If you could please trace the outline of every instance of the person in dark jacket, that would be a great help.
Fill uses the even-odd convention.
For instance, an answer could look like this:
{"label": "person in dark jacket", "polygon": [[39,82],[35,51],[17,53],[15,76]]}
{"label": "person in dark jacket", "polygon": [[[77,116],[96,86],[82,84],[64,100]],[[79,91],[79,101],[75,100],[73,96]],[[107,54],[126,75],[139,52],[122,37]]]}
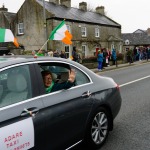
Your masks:
{"label": "person in dark jacket", "polygon": [[67,58],[65,51],[61,51],[60,57],[63,58],[67,59],[65,58]]}
{"label": "person in dark jacket", "polygon": [[55,83],[52,79],[52,73],[50,71],[46,70],[41,72],[43,79],[44,84],[46,92],[47,93],[54,92],[59,90],[71,88],[74,84],[75,80],[75,72],[76,71],[72,70],[69,72],[69,76],[68,81],[66,81],[62,83]]}
{"label": "person in dark jacket", "polygon": [[106,59],[108,55],[106,48],[103,48],[102,53],[103,51],[103,60],[102,67],[103,65],[102,69],[103,68],[107,66],[106,63]]}
{"label": "person in dark jacket", "polygon": [[53,57],[60,57],[58,50],[55,50],[53,54]]}
{"label": "person in dark jacket", "polygon": [[73,61],[78,61],[78,55],[76,49],[74,48],[72,52]]}
{"label": "person in dark jacket", "polygon": [[129,64],[131,64],[133,61],[132,56],[133,58],[133,50],[132,49],[128,49],[127,54],[127,59]]}

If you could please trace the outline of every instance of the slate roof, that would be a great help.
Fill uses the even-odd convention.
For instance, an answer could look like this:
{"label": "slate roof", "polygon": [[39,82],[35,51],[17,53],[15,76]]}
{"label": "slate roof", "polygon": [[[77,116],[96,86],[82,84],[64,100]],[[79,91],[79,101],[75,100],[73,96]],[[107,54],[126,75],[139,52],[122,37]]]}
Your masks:
{"label": "slate roof", "polygon": [[4,12],[5,17],[6,17],[9,22],[12,22],[13,18],[14,19],[16,15],[16,13]]}
{"label": "slate roof", "polygon": [[4,12],[3,13],[4,15],[9,22],[10,24],[15,17],[16,15],[16,13]]}
{"label": "slate roof", "polygon": [[147,32],[142,32],[144,33],[130,33],[122,34],[122,37],[123,41],[129,40],[131,46],[132,45],[150,45],[150,35],[147,34]]}
{"label": "slate roof", "polygon": [[[49,12],[53,13],[55,17],[54,18],[70,20],[79,22],[83,22],[91,24],[95,24],[99,25],[110,26],[114,27],[121,28],[121,25],[117,23],[109,18],[103,15],[99,14],[95,12],[88,11],[84,11],[76,8],[63,6],[64,5],[57,5],[51,2],[49,2],[45,1],[45,9]],[[43,6],[43,2],[40,0],[35,0],[42,6]]]}
{"label": "slate roof", "polygon": [[137,29],[137,30],[132,33],[143,33],[147,31],[145,30]]}

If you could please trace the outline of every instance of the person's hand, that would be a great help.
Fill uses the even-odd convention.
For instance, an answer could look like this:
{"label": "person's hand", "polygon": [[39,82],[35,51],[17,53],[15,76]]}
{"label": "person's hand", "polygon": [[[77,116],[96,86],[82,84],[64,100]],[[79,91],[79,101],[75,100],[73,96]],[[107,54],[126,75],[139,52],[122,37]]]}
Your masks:
{"label": "person's hand", "polygon": [[75,70],[71,69],[70,73],[69,71],[69,76],[68,81],[72,83],[75,81],[75,77],[76,75]]}

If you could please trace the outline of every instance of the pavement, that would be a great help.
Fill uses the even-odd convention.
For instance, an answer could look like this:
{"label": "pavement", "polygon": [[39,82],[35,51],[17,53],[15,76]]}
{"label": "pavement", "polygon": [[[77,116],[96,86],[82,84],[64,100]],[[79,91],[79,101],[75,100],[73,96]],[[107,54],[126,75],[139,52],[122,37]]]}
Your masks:
{"label": "pavement", "polygon": [[150,61],[144,60],[140,61],[137,61],[130,64],[128,63],[120,64],[116,65],[118,66],[114,65],[106,67],[103,67],[105,68],[101,70],[103,71],[98,71],[98,69],[96,68],[91,69],[92,71],[96,73],[108,71],[122,68],[127,67],[136,66],[137,65],[141,65],[145,63],[150,63]]}

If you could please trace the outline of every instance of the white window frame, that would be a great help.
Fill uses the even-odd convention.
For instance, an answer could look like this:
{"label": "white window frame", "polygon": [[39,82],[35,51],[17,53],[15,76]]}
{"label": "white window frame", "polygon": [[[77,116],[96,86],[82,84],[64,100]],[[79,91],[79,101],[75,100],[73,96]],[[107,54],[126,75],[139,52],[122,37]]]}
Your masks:
{"label": "white window frame", "polygon": [[126,41],[125,39],[125,45],[129,45],[130,43],[131,42],[127,39]]}
{"label": "white window frame", "polygon": [[120,44],[119,47],[119,53],[122,53],[122,44]]}
{"label": "white window frame", "polygon": [[82,45],[82,58],[85,58],[86,56],[86,52],[87,46],[86,45]]}
{"label": "white window frame", "polygon": [[82,37],[86,37],[87,35],[87,28],[85,27],[81,27],[81,33]]}
{"label": "white window frame", "polygon": [[[65,45],[65,53],[68,59],[70,56],[70,46],[69,45]],[[68,52],[67,50],[68,48]]]}
{"label": "white window frame", "polygon": [[18,33],[19,35],[24,34],[24,24],[23,23],[19,23],[18,26]]}
{"label": "white window frame", "polygon": [[112,49],[116,48],[115,47],[113,43],[111,45],[111,51],[112,53]]}
{"label": "white window frame", "polygon": [[71,26],[69,25],[65,25],[67,26],[67,30],[71,33]]}
{"label": "white window frame", "polygon": [[95,28],[95,37],[100,37],[100,32],[99,28]]}

